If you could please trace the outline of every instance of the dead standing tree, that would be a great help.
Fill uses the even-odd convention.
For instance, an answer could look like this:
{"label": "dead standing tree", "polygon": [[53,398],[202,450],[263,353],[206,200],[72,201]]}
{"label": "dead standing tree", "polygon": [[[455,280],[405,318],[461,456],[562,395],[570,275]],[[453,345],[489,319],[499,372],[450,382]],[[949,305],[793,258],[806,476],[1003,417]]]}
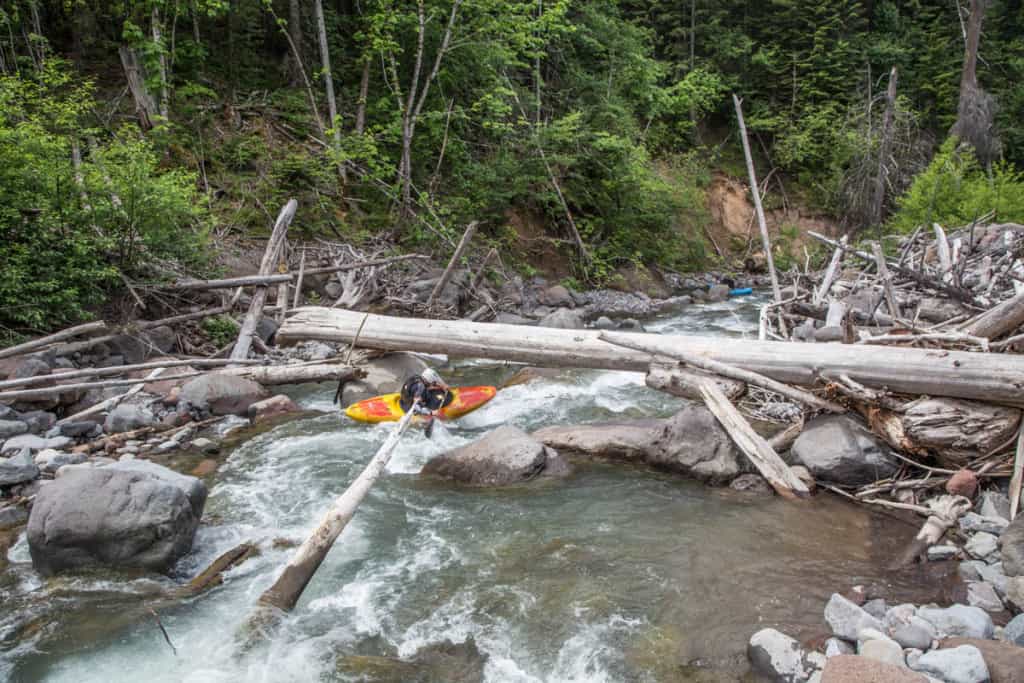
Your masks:
{"label": "dead standing tree", "polygon": [[992,96],[979,87],[976,73],[982,25],[988,0],[971,0],[966,32],[965,51],[960,86],[957,119],[949,133],[972,145],[979,160],[985,167],[998,157],[1000,145],[994,126],[996,104]]}

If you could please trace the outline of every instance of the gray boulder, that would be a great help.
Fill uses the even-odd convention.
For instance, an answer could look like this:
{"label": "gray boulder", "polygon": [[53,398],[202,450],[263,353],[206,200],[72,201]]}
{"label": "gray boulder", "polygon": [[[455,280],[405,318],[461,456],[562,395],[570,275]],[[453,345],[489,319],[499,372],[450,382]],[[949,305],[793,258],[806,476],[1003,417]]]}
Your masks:
{"label": "gray boulder", "polygon": [[108,413],[104,427],[107,434],[116,434],[150,426],[156,423],[157,419],[155,415],[143,406],[130,404],[123,404],[116,407]]}
{"label": "gray boulder", "polygon": [[0,448],[0,453],[7,455],[14,453],[19,453],[23,450],[28,449],[31,453],[48,447],[48,440],[39,436],[31,434],[22,434],[6,440]]}
{"label": "gray boulder", "polygon": [[502,324],[523,325],[530,325],[534,324],[534,321],[519,315],[512,313],[503,311],[498,313],[494,321],[496,323]]}
{"label": "gray boulder", "polygon": [[974,512],[967,512],[958,519],[958,524],[961,530],[968,534],[979,532],[984,532],[996,535],[1000,535],[1010,523],[1007,519],[1000,516],[987,517]]}
{"label": "gray boulder", "polygon": [[81,466],[64,467],[56,480],[38,492],[29,520],[28,539],[30,552],[35,569],[47,577],[61,571],[96,566],[108,566],[166,572],[183,555],[189,551],[202,514],[207,492],[201,481],[147,461],[131,460],[96,468]]}
{"label": "gray boulder", "polygon": [[266,393],[261,385],[243,377],[217,373],[210,373],[193,379],[183,385],[179,394],[179,405],[185,404],[193,409],[218,415],[246,415],[250,406],[266,397]]}
{"label": "gray boulder", "polygon": [[706,407],[689,401],[680,411],[666,421],[652,444],[647,457],[647,462],[652,465],[683,473],[707,483],[724,485],[737,476],[751,469],[746,459],[735,446],[733,441]]}
{"label": "gray boulder", "polygon": [[145,333],[146,338],[152,348],[153,352],[157,352],[163,354],[171,353],[175,348],[177,344],[177,335],[171,327],[164,325],[147,330]]}
{"label": "gray boulder", "polygon": [[566,329],[583,329],[585,326],[584,314],[577,310],[573,310],[566,308],[560,308],[538,320],[538,326],[543,327]]}
{"label": "gray boulder", "polygon": [[61,435],[73,438],[79,438],[88,436],[95,432],[99,424],[90,420],[82,420],[80,421],[68,422],[60,425],[59,428]]}
{"label": "gray boulder", "polygon": [[1024,646],[1024,614],[1020,614],[1015,617],[1005,626],[1003,634],[1006,641],[1020,646]]}
{"label": "gray boulder", "polygon": [[498,428],[476,441],[454,450],[434,457],[423,468],[421,474],[427,476],[435,476],[477,486],[500,486],[516,484],[528,481],[544,473],[563,475],[568,473],[568,467],[555,451],[516,427],[506,425]]}
{"label": "gray boulder", "polygon": [[40,358],[36,357],[29,357],[19,363],[10,373],[9,379],[24,379],[39,376],[51,374],[51,366]]}
{"label": "gray boulder", "polygon": [[948,683],[987,683],[990,679],[989,671],[982,654],[978,648],[970,645],[964,645],[955,648],[929,651],[925,653],[917,660],[914,669],[920,672],[937,678]]}
{"label": "gray boulder", "polygon": [[53,413],[43,410],[31,410],[21,414],[18,419],[26,423],[30,432],[37,434],[43,433],[52,427],[56,423],[57,419]]}
{"label": "gray boulder", "polygon": [[856,641],[860,632],[864,629],[873,629],[880,632],[884,631],[882,623],[853,602],[837,593],[834,593],[827,604],[824,613],[825,619],[834,635],[847,641]]}
{"label": "gray boulder", "polygon": [[[24,505],[15,505],[13,504],[0,507],[0,532],[6,531],[12,529],[22,526],[27,522],[29,515],[28,508]],[[0,560],[3,554],[0,550]]]}
{"label": "gray boulder", "polygon": [[992,534],[984,532],[979,532],[972,535],[965,545],[965,549],[970,555],[979,559],[984,559],[994,555],[998,548],[999,541],[998,537]]}
{"label": "gray boulder", "polygon": [[533,433],[533,437],[561,453],[571,453],[600,458],[647,461],[652,447],[659,434],[665,425],[666,420],[648,419],[573,426],[552,426],[543,428]]}
{"label": "gray boulder", "polygon": [[32,457],[30,450],[26,448],[16,455],[7,459],[0,458],[0,486],[9,486],[33,480],[39,475],[39,470]]}
{"label": "gray boulder", "polygon": [[710,302],[721,302],[726,300],[729,298],[730,286],[722,284],[717,284],[712,286],[708,289],[707,296],[707,300]]}
{"label": "gray boulder", "polygon": [[814,662],[798,641],[772,628],[765,628],[755,633],[749,641],[747,650],[748,658],[754,671],[769,680],[781,683],[797,683],[807,681],[817,669]]}
{"label": "gray boulder", "polygon": [[571,294],[567,288],[562,285],[555,285],[541,291],[538,295],[538,302],[543,305],[554,307],[562,307],[575,308],[575,302]]}
{"label": "gray boulder", "polygon": [[994,625],[990,616],[983,610],[977,607],[957,604],[947,608],[938,608],[922,607],[917,611],[917,616],[931,624],[935,629],[938,636],[958,636],[988,639],[992,637],[994,630]]}
{"label": "gray boulder", "polygon": [[414,374],[422,373],[428,366],[423,360],[414,355],[406,353],[389,353],[366,363],[361,366],[367,373],[364,378],[346,383],[342,395],[342,405],[346,406],[365,399],[383,394],[398,392],[407,378]]}
{"label": "gray boulder", "polygon": [[1000,538],[1001,554],[1004,573],[1008,576],[1024,576],[1024,514],[1017,517],[1003,532]]}
{"label": "gray boulder", "polygon": [[272,317],[263,316],[257,325],[255,333],[263,342],[270,344],[279,327],[278,323]]}
{"label": "gray boulder", "polygon": [[847,416],[824,416],[810,420],[791,449],[796,462],[807,467],[817,480],[844,485],[864,485],[895,474],[899,467],[899,461],[893,457],[887,445],[857,421]]}
{"label": "gray boulder", "polygon": [[27,424],[20,420],[0,420],[0,440],[2,440],[28,432],[29,428]]}
{"label": "gray boulder", "polygon": [[983,609],[990,612],[998,612],[1004,609],[1003,604],[992,585],[984,581],[973,581],[967,583],[967,600],[970,605]]}

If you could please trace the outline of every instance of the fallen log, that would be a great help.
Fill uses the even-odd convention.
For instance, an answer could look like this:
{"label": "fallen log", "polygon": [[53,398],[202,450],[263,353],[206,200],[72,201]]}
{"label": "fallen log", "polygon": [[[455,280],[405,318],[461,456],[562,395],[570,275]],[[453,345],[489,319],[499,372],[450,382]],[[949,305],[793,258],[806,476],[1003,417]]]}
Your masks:
{"label": "fallen log", "polygon": [[807,487],[782,460],[765,439],[756,433],[747,421],[731,403],[714,382],[706,381],[701,384],[701,391],[705,404],[727,432],[737,446],[741,450],[760,473],[781,496],[791,499],[806,497],[811,493]]}
{"label": "fallen log", "polygon": [[164,286],[161,288],[176,291],[208,290],[252,286],[266,286],[289,282],[294,278],[291,274],[268,274],[264,275],[254,275],[229,278],[205,280],[180,280]]}
{"label": "fallen log", "polygon": [[189,321],[202,319],[230,312],[236,302],[232,301],[230,305],[177,315],[157,320],[137,320],[116,329],[114,333],[88,339],[78,342],[73,342],[59,346],[55,350],[56,356],[69,356],[89,349],[106,342],[111,341],[122,335],[135,333],[162,326],[168,326]]}
{"label": "fallen log", "polygon": [[[260,268],[260,276],[268,276],[276,265],[283,247],[288,228],[295,215],[298,205],[296,200],[290,199],[281,210],[276,220],[263,257]],[[261,318],[267,295],[267,288],[264,284],[256,288],[248,311],[244,319],[235,345],[232,350],[230,356],[230,360],[242,360],[247,358],[257,326]]]}
{"label": "fallen log", "polygon": [[1024,292],[999,304],[964,324],[960,327],[960,331],[968,335],[990,339],[994,339],[1011,332],[1024,325]]}
{"label": "fallen log", "polygon": [[[719,361],[766,376],[777,381],[805,387],[817,386],[821,375],[837,376],[843,374],[865,386],[916,395],[949,396],[1017,406],[1024,405],[1024,358],[1016,355],[860,345],[814,344],[635,333],[616,333],[619,338],[657,345],[658,356],[674,350]],[[276,333],[281,343],[313,339],[350,343],[365,316],[366,322],[359,339],[360,347],[381,350],[448,354],[455,357],[484,358],[555,367],[571,367],[646,372],[653,354],[617,348],[602,341],[597,330],[571,330],[510,325],[393,317],[319,307],[297,308]]]}
{"label": "fallen log", "polygon": [[0,350],[0,359],[26,354],[49,346],[60,341],[96,332],[105,331],[107,327],[105,322],[97,321],[76,326],[20,344]]}
{"label": "fallen log", "polygon": [[622,336],[623,333],[603,332],[599,335],[600,339],[615,345],[654,354],[659,353],[697,368],[725,377],[761,387],[818,409],[836,413],[843,413],[847,411],[845,406],[826,400],[808,392],[774,380],[768,377],[701,356],[676,349],[667,350],[659,348],[658,339],[640,340]]}
{"label": "fallen log", "polygon": [[[210,367],[218,367],[226,365],[231,361],[219,359],[194,358],[156,361],[146,363],[98,368],[88,368],[55,374],[0,381],[0,389],[8,389],[36,384],[47,384],[57,380],[63,381],[91,377],[99,377],[114,376],[132,372],[162,368],[189,366],[197,368]],[[260,359],[241,361],[247,364],[260,364]]]}
{"label": "fallen log", "polygon": [[681,363],[673,361],[666,362],[657,358],[650,366],[644,382],[648,387],[680,397],[695,400],[703,400],[701,387],[705,381],[713,381],[730,401],[743,396],[747,388],[744,382],[691,368],[683,367]]}
{"label": "fallen log", "polygon": [[239,375],[266,386],[272,386],[315,382],[353,380],[364,376],[364,371],[359,368],[335,364],[318,364],[314,365],[289,365],[230,368],[217,372],[225,374]]}
{"label": "fallen log", "polygon": [[[357,508],[385,468],[402,435],[409,425],[414,412],[410,410],[400,420],[365,468],[340,497],[336,499],[321,522],[295,553],[273,585],[259,597],[257,610],[250,622],[262,626],[261,620],[273,616],[274,610],[289,611],[294,608],[301,595],[332,547],[338,537],[355,514]],[[267,612],[268,606],[273,611]]]}
{"label": "fallen log", "polygon": [[429,296],[426,302],[426,306],[430,307],[447,285],[450,280],[458,262],[475,233],[478,226],[478,221],[473,221],[469,223],[453,253],[442,275]]}

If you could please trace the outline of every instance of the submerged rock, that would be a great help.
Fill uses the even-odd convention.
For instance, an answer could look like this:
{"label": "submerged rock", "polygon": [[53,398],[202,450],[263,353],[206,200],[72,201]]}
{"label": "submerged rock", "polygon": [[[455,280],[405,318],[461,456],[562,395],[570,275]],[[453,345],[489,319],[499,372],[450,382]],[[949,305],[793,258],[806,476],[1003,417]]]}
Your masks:
{"label": "submerged rock", "polygon": [[887,445],[865,427],[852,418],[840,415],[817,417],[808,423],[792,447],[792,454],[799,463],[807,467],[817,479],[842,485],[863,485],[894,475],[899,467],[899,461],[893,457]]}
{"label": "submerged rock", "polygon": [[152,462],[133,460],[100,467],[71,466],[62,468],[57,479],[38,493],[29,519],[28,538],[33,565],[44,576],[66,570],[97,566],[143,569],[162,572],[169,570],[176,560],[189,551],[201,517],[207,494],[205,486],[198,479],[176,473]]}
{"label": "submerged rock", "polygon": [[260,422],[290,413],[298,412],[299,408],[290,397],[283,394],[279,394],[251,404],[248,409],[248,415],[253,424],[259,424]]}
{"label": "submerged rock", "polygon": [[433,458],[422,469],[421,475],[442,477],[463,483],[480,486],[502,486],[526,482],[546,473],[559,477],[568,473],[568,466],[555,451],[516,427],[506,425],[498,428],[476,441]]}

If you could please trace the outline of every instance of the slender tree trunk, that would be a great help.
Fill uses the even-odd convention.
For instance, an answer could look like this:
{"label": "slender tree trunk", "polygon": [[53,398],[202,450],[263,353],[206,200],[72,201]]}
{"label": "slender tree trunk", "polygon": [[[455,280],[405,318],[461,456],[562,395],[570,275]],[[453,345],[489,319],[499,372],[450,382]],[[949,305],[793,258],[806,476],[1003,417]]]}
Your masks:
{"label": "slender tree trunk", "polygon": [[999,143],[994,129],[995,103],[992,97],[979,87],[977,76],[977,63],[982,25],[988,0],[971,0],[966,32],[965,52],[961,77],[957,119],[949,133],[973,146],[980,162],[987,167],[998,155]]}
{"label": "slender tree trunk", "polygon": [[169,114],[169,104],[168,73],[166,56],[163,44],[162,33],[161,20],[158,7],[154,4],[151,14],[151,25],[152,37],[158,51],[159,57],[160,94],[159,99],[159,111],[162,118],[167,119]]}
{"label": "slender tree trunk", "polygon": [[302,34],[300,0],[289,0],[289,14],[287,30],[294,48],[288,62],[289,69],[290,85],[295,88],[302,83],[302,67],[301,63],[302,43]]}
{"label": "slender tree trunk", "polygon": [[879,153],[878,170],[875,185],[870,217],[872,225],[880,225],[883,219],[885,194],[887,182],[888,160],[891,153],[892,139],[892,130],[895,113],[897,81],[897,67],[893,66],[890,73],[890,77],[886,95],[886,108],[884,113],[879,146]]}
{"label": "slender tree trunk", "polygon": [[[340,153],[341,141],[341,126],[338,117],[337,104],[335,95],[327,35],[322,0],[314,0],[314,11],[317,28],[323,75],[328,106],[329,120],[329,126],[333,131],[333,135],[336,153]],[[347,181],[344,164],[339,160],[337,165],[339,176],[343,184]]]}
{"label": "slender tree trunk", "polygon": [[774,301],[778,303],[782,300],[780,288],[774,264],[771,245],[762,204],[760,198],[760,194],[743,116],[741,102],[737,96],[733,93],[733,100],[739,125],[741,141],[746,161],[752,195],[765,253],[772,285]]}
{"label": "slender tree trunk", "polygon": [[356,135],[361,135],[365,132],[366,113],[366,109],[370,76],[370,60],[367,58],[363,65],[355,123],[355,131]]}

